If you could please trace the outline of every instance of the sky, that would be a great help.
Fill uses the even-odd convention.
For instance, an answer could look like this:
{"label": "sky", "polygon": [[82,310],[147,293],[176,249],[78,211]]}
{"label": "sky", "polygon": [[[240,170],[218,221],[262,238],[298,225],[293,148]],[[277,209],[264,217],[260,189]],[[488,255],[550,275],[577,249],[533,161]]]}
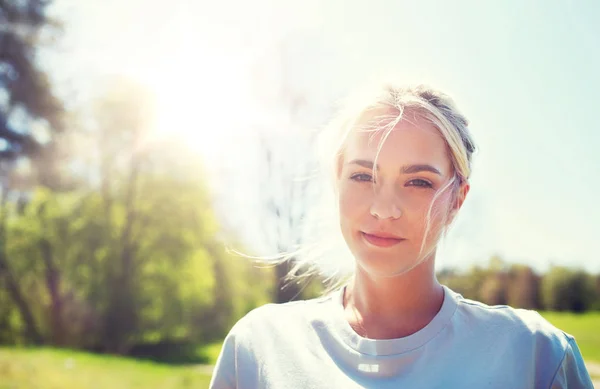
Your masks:
{"label": "sky", "polygon": [[[219,210],[231,216],[230,222],[250,241],[260,240],[259,216],[253,212],[260,200],[257,152],[251,146],[258,129],[272,131],[293,152],[294,137],[303,129],[325,124],[335,100],[370,78],[389,73],[408,82],[425,82],[450,94],[469,121],[478,150],[474,158],[470,192],[455,225],[439,253],[437,265],[462,267],[486,263],[491,255],[499,255],[512,262],[526,263],[542,271],[552,264],[580,267],[600,273],[598,246],[600,230],[600,126],[597,119],[600,94],[599,2],[445,1],[230,1],[212,2],[181,0],[166,2],[142,0],[89,2],[56,0],[51,13],[65,22],[65,32],[57,48],[47,51],[42,58],[64,98],[84,100],[98,89],[106,75],[121,73],[144,82],[158,94],[160,127],[190,141],[215,174],[214,191],[219,194]],[[289,119],[277,94],[283,87],[308,101],[299,118]]]}

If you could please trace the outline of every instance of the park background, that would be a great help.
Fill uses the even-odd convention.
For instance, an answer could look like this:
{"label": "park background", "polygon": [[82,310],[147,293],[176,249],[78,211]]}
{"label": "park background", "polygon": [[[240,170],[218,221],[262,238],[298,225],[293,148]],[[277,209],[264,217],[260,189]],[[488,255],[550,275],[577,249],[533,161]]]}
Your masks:
{"label": "park background", "polygon": [[[75,388],[110,387],[181,388],[206,386],[223,338],[238,319],[259,305],[318,296],[324,286],[319,278],[282,289],[285,266],[260,266],[241,255],[269,257],[313,242],[326,215],[318,205],[329,189],[320,178],[317,133],[335,113],[340,98],[362,83],[389,73],[408,82],[426,82],[449,93],[468,118],[477,146],[470,195],[437,258],[439,280],[467,297],[485,302],[538,310],[552,323],[575,336],[592,375],[600,378],[600,258],[598,254],[600,167],[600,130],[597,119],[600,89],[599,4],[594,2],[367,1],[150,1],[0,0],[0,388]],[[324,260],[331,270],[344,257],[333,247]]]}

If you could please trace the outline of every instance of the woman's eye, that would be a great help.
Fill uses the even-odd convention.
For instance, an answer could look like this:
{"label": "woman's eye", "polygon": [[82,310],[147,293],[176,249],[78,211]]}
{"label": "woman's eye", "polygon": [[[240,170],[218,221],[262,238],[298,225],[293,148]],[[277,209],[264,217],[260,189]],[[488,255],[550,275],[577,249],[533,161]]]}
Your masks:
{"label": "woman's eye", "polygon": [[352,175],[350,178],[355,181],[362,182],[370,182],[372,181],[372,177],[370,174],[362,173],[359,173]]}
{"label": "woman's eye", "polygon": [[432,186],[432,184],[427,181],[419,179],[414,179],[416,180],[412,180],[409,182],[409,186],[413,186],[425,188],[431,188]]}

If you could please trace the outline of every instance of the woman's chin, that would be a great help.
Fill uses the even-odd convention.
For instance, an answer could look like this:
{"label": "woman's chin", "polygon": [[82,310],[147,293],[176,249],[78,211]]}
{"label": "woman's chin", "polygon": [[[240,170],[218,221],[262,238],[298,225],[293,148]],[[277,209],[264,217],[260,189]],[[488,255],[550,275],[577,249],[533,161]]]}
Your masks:
{"label": "woman's chin", "polygon": [[397,258],[386,258],[370,256],[369,258],[357,259],[358,266],[361,270],[374,277],[393,277],[400,276],[407,273],[419,264],[413,261],[402,261]]}

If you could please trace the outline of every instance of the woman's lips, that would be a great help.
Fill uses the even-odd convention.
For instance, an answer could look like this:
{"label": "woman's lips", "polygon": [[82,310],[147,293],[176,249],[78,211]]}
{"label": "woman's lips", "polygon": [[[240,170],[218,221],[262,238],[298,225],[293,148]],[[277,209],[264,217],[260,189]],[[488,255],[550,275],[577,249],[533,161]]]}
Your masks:
{"label": "woman's lips", "polygon": [[406,239],[395,237],[387,236],[383,236],[361,232],[364,239],[369,243],[375,246],[382,247],[390,247],[400,243]]}

